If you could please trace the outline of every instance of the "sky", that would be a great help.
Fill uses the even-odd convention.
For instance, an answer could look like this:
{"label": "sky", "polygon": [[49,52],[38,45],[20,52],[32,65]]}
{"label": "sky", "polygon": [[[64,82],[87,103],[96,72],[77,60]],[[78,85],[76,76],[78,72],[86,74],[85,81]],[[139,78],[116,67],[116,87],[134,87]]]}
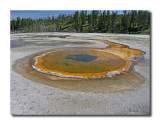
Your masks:
{"label": "sky", "polygon": [[[10,13],[10,20],[15,19],[18,17],[23,18],[33,18],[31,19],[45,18],[49,16],[50,17],[52,17],[54,15],[55,17],[59,15],[60,14],[66,14],[66,15],[70,14],[74,14],[77,10],[11,10]],[[123,13],[123,10],[118,10],[118,14]],[[87,10],[87,13],[91,13],[92,10]],[[110,14],[111,13],[116,10],[110,10]],[[104,10],[101,10],[102,13]],[[80,11],[79,9],[78,11]]]}
{"label": "sky", "polygon": [[[66,14],[66,15],[70,14],[74,14],[77,10],[11,10],[10,13],[11,14],[10,19],[13,20],[11,19],[16,19],[17,17],[24,18],[31,18],[33,19],[42,18],[49,17],[47,16],[52,17],[54,15],[55,17],[59,15],[60,14]],[[87,13],[91,13],[92,10],[87,10]],[[101,10],[102,12],[105,10]],[[112,14],[112,11],[111,12]]]}
{"label": "sky", "polygon": [[34,10],[36,11],[32,10],[11,10],[10,12],[11,16],[11,20],[14,19],[18,18],[16,17],[25,18],[30,18],[34,19],[41,18],[49,17],[47,16],[52,17],[54,15],[55,17],[59,15],[60,14],[68,14],[66,15],[70,14],[74,14],[77,10]]}

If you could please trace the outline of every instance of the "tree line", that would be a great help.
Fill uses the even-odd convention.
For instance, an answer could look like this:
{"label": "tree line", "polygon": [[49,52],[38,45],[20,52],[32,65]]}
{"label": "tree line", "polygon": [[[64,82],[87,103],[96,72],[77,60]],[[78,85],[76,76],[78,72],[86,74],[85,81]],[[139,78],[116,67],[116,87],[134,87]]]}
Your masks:
{"label": "tree line", "polygon": [[89,13],[87,11],[83,10],[81,11],[77,11],[73,14],[61,14],[56,17],[55,16],[44,18],[35,19],[27,18],[23,18],[17,17],[17,18],[10,21],[10,28],[11,32],[70,32],[91,33],[95,33],[93,32],[102,33],[127,33],[131,34],[135,33],[137,34],[141,33],[148,34],[150,33],[150,13],[149,11],[145,11],[139,10],[140,11],[134,10],[114,11],[104,11],[94,10]]}

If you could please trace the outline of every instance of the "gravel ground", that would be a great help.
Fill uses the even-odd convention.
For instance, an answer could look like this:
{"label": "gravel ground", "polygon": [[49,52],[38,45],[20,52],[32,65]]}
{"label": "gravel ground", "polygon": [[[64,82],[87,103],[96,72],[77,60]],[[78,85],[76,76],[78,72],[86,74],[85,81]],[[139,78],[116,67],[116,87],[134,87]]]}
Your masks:
{"label": "gravel ground", "polygon": [[[145,82],[142,86],[137,88],[133,91],[128,91],[112,93],[97,93],[89,92],[71,91],[63,90],[34,82],[30,80],[15,72],[11,68],[11,114],[14,115],[150,115],[151,111],[150,104],[150,66],[142,65],[135,65],[134,67],[135,71],[145,78]],[[145,59],[150,62],[150,35],[135,35],[113,34],[91,33],[22,33],[20,34],[11,34],[11,66],[16,60],[35,53],[46,50],[53,49],[72,47],[81,47],[102,48],[106,48],[107,44],[93,40],[86,40],[89,39],[103,39],[127,45],[132,48],[139,49],[146,52]]]}

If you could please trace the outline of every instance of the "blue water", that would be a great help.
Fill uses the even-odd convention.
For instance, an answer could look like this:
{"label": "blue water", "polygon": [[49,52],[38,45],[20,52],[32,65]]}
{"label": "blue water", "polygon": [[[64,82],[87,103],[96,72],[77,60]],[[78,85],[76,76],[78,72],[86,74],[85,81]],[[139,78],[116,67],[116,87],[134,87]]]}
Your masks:
{"label": "blue water", "polygon": [[98,57],[86,54],[80,54],[76,55],[69,55],[65,58],[70,59],[78,61],[89,62],[96,59]]}

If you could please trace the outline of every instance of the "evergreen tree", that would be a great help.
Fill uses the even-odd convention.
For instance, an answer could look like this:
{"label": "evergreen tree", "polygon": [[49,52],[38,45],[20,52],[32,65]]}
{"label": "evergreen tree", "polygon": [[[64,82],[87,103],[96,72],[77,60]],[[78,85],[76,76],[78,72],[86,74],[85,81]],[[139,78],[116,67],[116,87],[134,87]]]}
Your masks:
{"label": "evergreen tree", "polygon": [[104,34],[107,30],[106,31],[107,25],[107,21],[106,17],[107,19],[106,12],[107,11],[103,11],[102,22],[102,28],[103,26],[102,31]]}
{"label": "evergreen tree", "polygon": [[74,14],[70,15],[61,14],[56,17],[52,16],[52,17],[43,18],[35,19],[27,18],[23,18],[17,17],[16,21],[15,19],[14,19],[10,21],[10,28],[11,32],[47,32],[45,31],[54,32],[98,32],[107,33],[105,32],[112,33],[145,33],[149,34],[150,30],[150,12],[148,11],[144,11],[140,10],[140,11],[135,10],[129,11],[123,11],[123,13],[120,11],[112,11],[112,13],[109,11],[102,11],[94,10],[89,14],[87,14],[87,11],[76,11]]}
{"label": "evergreen tree", "polygon": [[122,32],[124,33],[128,33],[129,24],[129,20],[128,15],[126,10],[122,12],[125,14],[123,14],[122,21],[122,26],[121,24],[122,28]]}
{"label": "evergreen tree", "polygon": [[98,31],[101,32],[105,32],[103,31],[104,29],[104,24],[103,20],[103,16],[102,13],[99,17],[98,24]]}
{"label": "evergreen tree", "polygon": [[93,32],[93,25],[92,14],[89,14],[88,17],[88,23],[89,25],[88,32]]}
{"label": "evergreen tree", "polygon": [[131,16],[130,27],[129,28],[131,32],[137,32],[137,11],[133,10],[131,12]]}
{"label": "evergreen tree", "polygon": [[107,24],[106,28],[107,32],[110,32],[111,30],[111,18],[110,11],[107,11],[107,15],[106,18]]}
{"label": "evergreen tree", "polygon": [[93,10],[92,13],[92,21],[93,19],[92,23],[93,27],[93,31],[97,31],[98,26],[97,28],[98,24],[98,17],[99,11],[95,10]]}
{"label": "evergreen tree", "polygon": [[82,25],[86,24],[85,23],[85,11],[83,9],[80,14],[81,19],[82,21]]}
{"label": "evergreen tree", "polygon": [[114,11],[112,15],[111,26],[111,33],[113,33],[117,31],[117,26],[116,28],[117,24],[116,25],[117,21],[117,10],[115,13]]}
{"label": "evergreen tree", "polygon": [[79,30],[79,13],[80,12],[76,11],[74,17],[74,26],[76,31],[78,32]]}

